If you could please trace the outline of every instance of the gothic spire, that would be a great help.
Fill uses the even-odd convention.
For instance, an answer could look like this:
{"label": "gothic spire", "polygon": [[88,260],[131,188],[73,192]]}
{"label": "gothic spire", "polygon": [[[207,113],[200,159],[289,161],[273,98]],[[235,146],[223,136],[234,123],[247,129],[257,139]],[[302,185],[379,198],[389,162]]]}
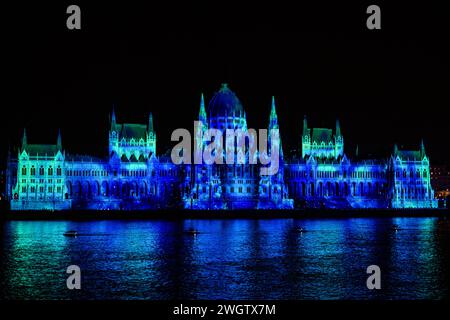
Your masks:
{"label": "gothic spire", "polygon": [[272,97],[272,103],[270,115],[269,120],[269,130],[272,129],[279,129],[278,119],[277,117],[275,101],[275,97],[273,95]]}
{"label": "gothic spire", "polygon": [[148,128],[148,132],[154,132],[153,121],[152,111],[151,113],[150,111],[149,116],[149,121]]}
{"label": "gothic spire", "polygon": [[26,148],[27,144],[27,139],[26,130],[25,127],[23,131],[22,142],[22,150],[24,150]]}
{"label": "gothic spire", "polygon": [[308,134],[307,118],[306,115],[304,115],[303,126],[303,136],[309,135]]}
{"label": "gothic spire", "polygon": [[279,126],[278,119],[276,111],[275,97],[273,96],[272,95],[272,99],[271,110],[269,120],[269,133],[268,131],[269,139],[269,143],[272,143],[271,138],[271,134],[270,130],[274,129],[278,130],[279,138],[279,144],[278,142],[279,150],[279,156],[282,161],[283,157],[283,152],[281,138],[279,130]]}
{"label": "gothic spire", "polygon": [[200,105],[199,116],[199,121],[200,121],[204,124],[202,125],[207,125],[207,117],[204,100],[204,96],[202,92],[201,97]]}
{"label": "gothic spire", "polygon": [[62,142],[61,135],[61,131],[62,130],[58,129],[57,145],[57,149],[60,150],[62,149]]}
{"label": "gothic spire", "polygon": [[421,158],[423,159],[426,155],[424,143],[423,139],[421,139],[421,143],[420,148]]}
{"label": "gothic spire", "polygon": [[337,137],[341,136],[340,123],[338,118],[336,121],[336,137]]}
{"label": "gothic spire", "polygon": [[113,105],[111,119],[111,129],[114,130],[115,130],[116,122],[115,107],[115,105]]}

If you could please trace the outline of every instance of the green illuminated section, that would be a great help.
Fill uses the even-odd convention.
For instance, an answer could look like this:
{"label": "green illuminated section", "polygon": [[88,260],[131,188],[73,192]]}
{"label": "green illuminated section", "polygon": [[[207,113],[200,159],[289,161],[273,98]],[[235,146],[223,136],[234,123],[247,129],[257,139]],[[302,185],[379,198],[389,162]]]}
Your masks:
{"label": "green illuminated section", "polygon": [[70,200],[65,197],[67,191],[65,185],[65,155],[62,149],[62,141],[60,132],[58,132],[57,143],[54,145],[29,144],[27,140],[26,131],[24,130],[22,141],[22,145],[18,155],[18,162],[17,183],[12,191],[14,200],[11,204],[12,210],[16,207],[27,210],[57,210],[70,208]]}
{"label": "green illuminated section", "polygon": [[302,146],[302,158],[313,156],[315,157],[329,159],[337,159],[344,155],[344,140],[341,132],[339,120],[336,121],[336,127],[334,136],[333,134],[333,130],[324,128],[308,128],[307,120],[305,115],[303,123]]}
{"label": "green illuminated section", "polygon": [[109,153],[111,157],[117,155],[121,161],[140,162],[148,160],[151,156],[156,154],[156,135],[154,130],[152,113],[149,114],[149,120],[148,125],[142,124],[129,124],[131,123],[118,124],[116,120],[116,115],[113,109],[111,120],[111,128],[109,134]]}

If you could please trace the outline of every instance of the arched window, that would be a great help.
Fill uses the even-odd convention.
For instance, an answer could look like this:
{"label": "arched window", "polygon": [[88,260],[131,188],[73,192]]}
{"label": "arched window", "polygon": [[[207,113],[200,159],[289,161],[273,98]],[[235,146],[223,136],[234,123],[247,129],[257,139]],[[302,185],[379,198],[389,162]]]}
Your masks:
{"label": "arched window", "polygon": [[24,166],[23,165],[22,171],[22,175],[26,175],[27,173],[26,167]]}
{"label": "arched window", "polygon": [[53,175],[53,168],[50,166],[48,169],[48,175]]}
{"label": "arched window", "polygon": [[57,171],[57,175],[60,176],[61,176],[61,169],[58,165]]}
{"label": "arched window", "polygon": [[36,173],[36,171],[34,166],[32,166],[30,170],[30,173],[33,177]]}
{"label": "arched window", "polygon": [[423,177],[426,178],[427,178],[427,171],[425,168],[423,171]]}
{"label": "arched window", "polygon": [[39,175],[44,175],[44,168],[42,165],[39,169]]}

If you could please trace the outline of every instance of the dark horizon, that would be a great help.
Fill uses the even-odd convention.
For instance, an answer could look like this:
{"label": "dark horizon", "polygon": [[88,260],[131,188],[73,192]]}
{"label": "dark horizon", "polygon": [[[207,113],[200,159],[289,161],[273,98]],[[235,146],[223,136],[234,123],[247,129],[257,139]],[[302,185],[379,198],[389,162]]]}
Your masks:
{"label": "dark horizon", "polygon": [[[383,29],[369,32],[365,27],[365,6],[317,8],[306,8],[297,16],[273,8],[262,8],[258,14],[243,8],[188,7],[173,11],[163,8],[150,11],[118,7],[97,8],[82,3],[82,31],[68,31],[65,27],[65,5],[54,6],[42,5],[26,12],[13,8],[6,20],[16,21],[16,33],[7,35],[6,91],[3,111],[8,113],[0,132],[4,138],[0,152],[3,164],[9,145],[12,149],[19,147],[23,130],[26,126],[29,143],[56,143],[57,131],[61,128],[63,148],[69,153],[106,157],[110,113],[115,103],[118,122],[147,123],[148,112],[153,112],[158,155],[171,147],[170,134],[176,128],[191,128],[198,114],[200,94],[205,93],[206,103],[225,81],[237,95],[246,110],[249,127],[262,128],[267,126],[272,94],[276,97],[277,109],[285,154],[299,147],[303,116],[307,115],[309,127],[334,128],[338,117],[345,140],[345,152],[352,157],[358,144],[361,158],[388,158],[395,143],[404,148],[418,150],[422,138],[432,164],[449,164],[448,117],[450,74],[449,52],[444,43],[446,32],[443,21],[430,15],[444,16],[437,8],[400,10],[383,6]],[[424,15],[421,25],[408,25],[408,21],[420,13]],[[31,27],[36,16],[45,17],[38,28]]]}

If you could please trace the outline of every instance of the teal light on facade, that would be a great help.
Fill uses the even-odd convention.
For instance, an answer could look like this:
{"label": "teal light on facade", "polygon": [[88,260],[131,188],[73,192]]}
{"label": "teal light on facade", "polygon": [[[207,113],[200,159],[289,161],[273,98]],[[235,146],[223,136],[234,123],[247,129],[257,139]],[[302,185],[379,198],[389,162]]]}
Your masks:
{"label": "teal light on facade", "polygon": [[[105,158],[71,155],[64,150],[60,132],[54,145],[29,144],[25,130],[17,158],[8,160],[7,185],[12,210],[62,210],[75,209],[120,210],[158,209],[169,207],[191,209],[292,209],[296,207],[317,208],[431,208],[438,207],[430,181],[429,161],[422,141],[419,151],[399,150],[396,145],[389,159],[373,160],[351,160],[344,152],[344,139],[339,121],[335,125],[335,130],[327,128],[310,128],[305,115],[301,139],[302,145],[301,152],[293,158],[285,159],[281,139],[279,141],[279,170],[274,176],[260,176],[260,164],[250,164],[247,158],[244,164],[191,164],[173,165],[169,155],[156,155],[156,135],[153,124],[153,115],[149,113],[147,124],[118,123],[113,109],[109,134],[109,154]],[[201,97],[198,120],[205,124],[204,128],[248,130],[245,110],[235,93],[225,84],[211,98],[207,107],[202,93]],[[280,129],[275,98],[272,98],[267,129]],[[197,147],[200,152],[207,144],[202,140]]]}

